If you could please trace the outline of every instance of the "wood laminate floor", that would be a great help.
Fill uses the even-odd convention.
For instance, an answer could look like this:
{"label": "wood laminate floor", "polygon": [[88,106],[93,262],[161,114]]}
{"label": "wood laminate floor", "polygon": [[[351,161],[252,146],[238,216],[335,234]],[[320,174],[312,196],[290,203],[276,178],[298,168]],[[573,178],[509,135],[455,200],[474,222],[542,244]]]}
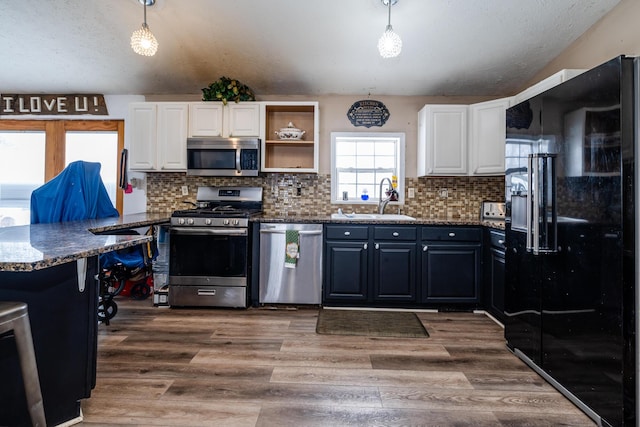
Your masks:
{"label": "wood laminate floor", "polygon": [[431,336],[425,339],[359,337],[315,334],[318,309],[253,309],[243,310],[154,308],[149,300],[137,301],[119,298],[119,312],[109,326],[99,325],[97,384],[90,398],[82,402],[85,426],[311,426],[594,426],[591,420],[506,349],[502,328],[484,315],[468,313],[417,313]]}

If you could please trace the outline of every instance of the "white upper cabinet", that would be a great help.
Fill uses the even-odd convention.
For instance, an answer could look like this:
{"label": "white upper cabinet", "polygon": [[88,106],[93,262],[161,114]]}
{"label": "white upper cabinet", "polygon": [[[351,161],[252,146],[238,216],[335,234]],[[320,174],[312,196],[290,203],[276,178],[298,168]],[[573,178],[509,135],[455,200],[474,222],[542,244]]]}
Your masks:
{"label": "white upper cabinet", "polygon": [[223,106],[222,102],[203,102],[201,103],[189,103],[189,137],[208,137],[222,136]]}
{"label": "white upper cabinet", "polygon": [[199,102],[197,103],[189,103],[189,137],[258,137],[260,134],[260,103],[256,102],[251,102],[229,103],[225,106],[220,102]]}
{"label": "white upper cabinet", "polygon": [[[228,124],[226,127],[228,130],[228,135],[224,135],[224,126],[223,129],[223,136],[236,137],[258,137],[260,134],[260,104],[252,102],[241,102],[239,103],[227,103],[225,114],[228,119]],[[223,116],[223,124],[224,122],[224,115]]]}
{"label": "white upper cabinet", "polygon": [[511,105],[515,105],[533,97],[566,81],[588,70],[585,69],[564,69],[535,84],[514,96],[512,99]]}
{"label": "white upper cabinet", "polygon": [[470,152],[469,175],[500,175],[505,173],[504,165],[506,129],[506,110],[510,104],[511,98],[503,98],[495,100],[469,105],[469,117],[470,121],[469,146]]}
{"label": "white upper cabinet", "polygon": [[188,120],[188,103],[174,103],[168,102],[146,103],[132,103],[129,107],[129,120],[126,126],[129,144],[129,166],[130,170],[149,171],[186,171],[186,144]]}
{"label": "white upper cabinet", "polygon": [[431,175],[468,175],[467,144],[468,132],[467,128],[468,120],[468,105],[426,105],[418,112],[418,162],[417,166],[418,176]]}
{"label": "white upper cabinet", "polygon": [[173,171],[182,171],[187,169],[187,161],[186,142],[188,131],[188,106],[183,103],[158,103],[158,123],[157,127],[158,153],[158,163],[160,166],[160,170]]}
{"label": "white upper cabinet", "polygon": [[129,115],[126,127],[127,140],[129,141],[129,154],[128,158],[129,168],[133,170],[154,170],[157,166],[157,140],[156,136],[157,128],[157,105],[154,103],[133,103],[129,105]]}

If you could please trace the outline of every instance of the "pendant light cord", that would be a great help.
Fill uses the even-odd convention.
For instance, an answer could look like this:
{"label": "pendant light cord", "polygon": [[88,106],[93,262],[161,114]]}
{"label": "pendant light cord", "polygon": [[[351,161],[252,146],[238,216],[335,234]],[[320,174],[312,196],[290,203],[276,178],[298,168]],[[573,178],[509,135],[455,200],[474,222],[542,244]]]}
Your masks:
{"label": "pendant light cord", "polygon": [[391,9],[392,0],[388,0],[388,27],[392,26],[391,25],[390,21]]}

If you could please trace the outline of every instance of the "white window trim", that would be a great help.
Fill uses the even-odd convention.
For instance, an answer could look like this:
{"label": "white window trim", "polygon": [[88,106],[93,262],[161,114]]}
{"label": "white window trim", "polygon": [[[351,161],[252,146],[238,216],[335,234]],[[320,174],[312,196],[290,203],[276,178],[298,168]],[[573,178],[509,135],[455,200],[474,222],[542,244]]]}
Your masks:
{"label": "white window trim", "polygon": [[335,178],[336,174],[336,160],[335,156],[336,146],[336,139],[341,137],[360,138],[374,137],[383,138],[399,138],[398,167],[398,185],[397,189],[399,194],[399,200],[394,202],[389,202],[389,205],[402,206],[405,204],[405,133],[401,132],[331,132],[331,203],[343,205],[377,205],[380,201],[372,196],[366,201],[355,199],[351,199],[347,201],[343,201],[341,195],[338,195],[338,183]]}

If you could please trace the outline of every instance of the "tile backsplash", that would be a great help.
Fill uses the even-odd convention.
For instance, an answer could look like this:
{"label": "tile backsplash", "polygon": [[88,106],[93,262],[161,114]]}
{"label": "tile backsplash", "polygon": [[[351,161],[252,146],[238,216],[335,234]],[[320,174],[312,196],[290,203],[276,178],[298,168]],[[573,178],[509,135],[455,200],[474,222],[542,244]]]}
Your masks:
{"label": "tile backsplash", "polygon": [[[197,186],[263,186],[263,206],[266,216],[324,216],[336,212],[339,207],[347,212],[372,213],[378,208],[375,204],[367,205],[331,204],[331,184],[329,175],[303,174],[266,174],[260,177],[237,178],[233,177],[206,177],[188,176],[183,173],[147,173],[147,211],[152,212],[164,212],[188,208],[188,202],[195,202]],[[404,188],[415,188],[415,197],[410,199],[405,196],[405,205],[400,206],[401,213],[423,219],[479,219],[481,202],[485,200],[504,201],[504,176],[496,177],[436,177],[406,178]],[[385,212],[392,213],[397,212],[397,206],[390,205]],[[186,185],[190,193],[186,196],[182,196],[182,188]],[[448,197],[442,197],[441,192],[445,188]]]}

